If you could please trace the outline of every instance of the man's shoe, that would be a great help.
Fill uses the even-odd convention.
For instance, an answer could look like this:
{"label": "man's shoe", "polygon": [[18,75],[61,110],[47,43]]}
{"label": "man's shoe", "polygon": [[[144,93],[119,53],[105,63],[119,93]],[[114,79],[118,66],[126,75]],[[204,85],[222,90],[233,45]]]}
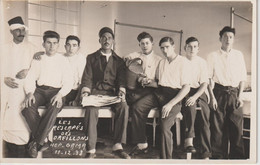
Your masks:
{"label": "man's shoe", "polygon": [[39,149],[40,152],[42,152],[48,149],[50,146],[52,142],[48,140],[48,141],[43,144]]}
{"label": "man's shoe", "polygon": [[196,148],[195,150],[194,146],[187,146],[185,149],[186,152],[189,153],[196,153]]}
{"label": "man's shoe", "polygon": [[39,155],[38,154],[37,143],[35,141],[31,141],[28,146],[28,153],[30,157],[35,158]]}
{"label": "man's shoe", "polygon": [[97,156],[96,155],[95,153],[86,153],[86,154],[85,158],[89,159],[93,159]]}
{"label": "man's shoe", "polygon": [[137,146],[135,146],[132,150],[129,155],[132,156],[136,155],[145,154],[148,152],[148,147],[144,149],[141,149]]}
{"label": "man's shoe", "polygon": [[125,152],[121,149],[113,151],[113,155],[114,154],[120,157],[120,158],[127,159],[131,159],[131,157]]}

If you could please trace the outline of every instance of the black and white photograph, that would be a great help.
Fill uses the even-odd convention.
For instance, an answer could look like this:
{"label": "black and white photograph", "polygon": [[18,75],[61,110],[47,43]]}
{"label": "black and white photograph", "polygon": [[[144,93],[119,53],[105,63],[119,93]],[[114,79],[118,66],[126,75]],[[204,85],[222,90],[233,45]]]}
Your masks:
{"label": "black and white photograph", "polygon": [[0,117],[0,163],[74,163],[87,164],[91,163],[148,164],[257,164],[258,147],[257,78],[257,0],[219,0],[215,1],[201,0],[131,1],[121,0],[117,1],[109,0],[104,1],[86,0],[0,0],[0,72],[1,78]]}

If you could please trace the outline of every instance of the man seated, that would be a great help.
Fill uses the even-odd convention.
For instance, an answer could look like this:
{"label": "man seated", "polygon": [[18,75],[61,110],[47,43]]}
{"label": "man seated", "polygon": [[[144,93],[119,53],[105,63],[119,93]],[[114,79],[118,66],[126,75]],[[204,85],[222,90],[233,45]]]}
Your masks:
{"label": "man seated", "polygon": [[[84,72],[83,71],[81,96],[82,98],[89,95],[99,95],[118,96],[122,96],[122,102],[111,105],[112,110],[115,114],[115,121],[114,144],[112,149],[114,154],[122,158],[126,159],[130,159],[129,155],[123,151],[122,143],[126,143],[126,138],[128,118],[128,107],[125,100],[125,63],[112,49],[114,42],[114,35],[112,30],[107,27],[103,27],[99,32],[99,43],[101,44],[101,48],[95,52],[87,56],[87,63]],[[96,156],[97,128],[99,107],[91,106],[86,106],[85,108],[84,127],[86,130],[86,134],[88,137],[86,148],[87,151],[86,158],[95,158]]]}
{"label": "man seated", "polygon": [[[57,53],[60,38],[59,34],[54,31],[45,31],[43,37],[43,44],[42,44],[45,49],[45,53],[40,61],[33,60],[25,82],[25,90],[26,94],[25,103],[25,108],[22,112],[31,131],[31,138],[28,144],[28,152],[30,156],[34,158],[37,157],[39,151],[44,144],[45,139],[54,125],[56,120],[57,114],[61,111],[63,104],[63,97],[67,95],[72,88],[73,84],[72,75],[70,65],[68,59],[61,54]],[[38,107],[44,105],[45,105],[47,109],[45,114],[41,117],[38,111]]]}

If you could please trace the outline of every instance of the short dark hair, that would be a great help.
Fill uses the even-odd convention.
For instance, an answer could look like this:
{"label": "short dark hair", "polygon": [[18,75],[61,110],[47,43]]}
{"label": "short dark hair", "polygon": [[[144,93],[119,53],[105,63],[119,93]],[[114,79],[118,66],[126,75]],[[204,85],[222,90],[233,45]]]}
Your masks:
{"label": "short dark hair", "polygon": [[159,45],[160,47],[162,43],[167,42],[168,42],[172,45],[174,45],[174,40],[170,37],[164,37],[159,41]]}
{"label": "short dark hair", "polygon": [[77,36],[71,35],[69,35],[66,39],[65,45],[66,44],[68,44],[66,43],[70,40],[76,40],[78,42],[78,46],[80,46],[80,40]]}
{"label": "short dark hair", "polygon": [[232,32],[235,36],[235,28],[231,28],[230,26],[226,26],[219,32],[219,36],[222,37],[222,35],[226,32]]}
{"label": "short dark hair", "polygon": [[186,43],[185,41],[186,45],[190,43],[190,42],[194,42],[197,41],[199,43],[198,39],[194,37],[189,37],[188,39],[187,37]]}
{"label": "short dark hair", "polygon": [[144,32],[140,33],[137,37],[137,39],[140,43],[141,40],[145,38],[149,38],[151,42],[153,42],[153,38],[150,34],[146,32]]}
{"label": "short dark hair", "polygon": [[43,35],[43,41],[45,42],[47,38],[57,38],[59,43],[60,37],[60,36],[57,32],[49,30],[47,31],[45,31]]}

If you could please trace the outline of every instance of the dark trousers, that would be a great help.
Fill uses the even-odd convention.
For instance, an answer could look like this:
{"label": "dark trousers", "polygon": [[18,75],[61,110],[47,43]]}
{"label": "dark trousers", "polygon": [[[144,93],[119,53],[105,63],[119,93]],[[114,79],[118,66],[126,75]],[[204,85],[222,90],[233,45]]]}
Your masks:
{"label": "dark trousers", "polygon": [[[122,102],[115,104],[111,105],[112,110],[115,114],[115,121],[114,140],[114,144],[117,143],[126,143],[127,130],[128,118],[129,114],[128,110],[128,106],[126,102]],[[88,136],[87,146],[87,150],[95,149],[96,148],[97,136],[97,131],[98,115],[99,111],[97,110],[101,107],[86,106],[88,107],[83,107],[85,108],[84,127],[86,131],[86,135]]]}
{"label": "dark trousers", "polygon": [[[236,105],[238,90],[238,88],[229,87],[225,87],[219,84],[215,84],[215,87],[213,91],[218,104],[217,111],[211,110],[211,136],[212,154],[212,158],[220,159],[222,158],[227,159],[225,158],[236,159],[244,159],[244,146],[242,137],[243,133],[242,131],[243,125],[243,113],[241,108],[237,109]],[[228,155],[228,142],[230,142],[230,152]]]}
{"label": "dark trousers", "polygon": [[[139,100],[134,104],[133,105],[132,127],[132,139],[133,143],[144,143],[147,141],[146,136],[146,125],[147,117],[151,109],[157,107],[161,108],[163,106],[176,96],[179,91],[180,90],[170,88],[168,87],[162,87],[160,86],[155,90],[153,94],[146,95],[146,96]],[[181,109],[181,103],[179,103],[174,106],[173,106],[171,112],[170,110],[169,116],[165,118],[160,120],[161,130],[161,152],[160,156],[165,159],[167,158],[172,159],[173,143],[171,128],[174,125],[176,116],[180,111]]]}
{"label": "dark trousers", "polygon": [[[31,131],[31,138],[39,144],[42,145],[44,144],[44,140],[48,135],[55,123],[57,115],[60,111],[63,108],[57,108],[56,104],[53,106],[51,102],[52,97],[56,95],[59,92],[60,88],[56,88],[45,86],[41,86],[37,87],[34,93],[35,98],[36,102],[29,107],[24,109],[23,109],[22,113],[25,118],[28,125]],[[46,111],[41,118],[38,111],[38,107],[45,105],[47,110]]]}
{"label": "dark trousers", "polygon": [[78,92],[78,90],[72,90],[69,92],[70,93],[66,95],[65,98],[65,104],[63,105],[69,105],[70,102],[75,100],[77,96]]}
{"label": "dark trousers", "polygon": [[185,106],[185,103],[187,99],[195,94],[198,90],[199,89],[192,88],[187,96],[183,101],[182,112],[184,120],[185,126],[185,138],[194,138],[195,136],[195,128],[194,128],[197,112],[196,107],[200,107],[201,109],[201,117],[199,122],[197,123],[200,125],[196,125],[198,129],[199,133],[198,133],[200,141],[200,151],[202,155],[200,156],[203,158],[210,157],[211,155],[210,131],[210,125],[209,121],[210,115],[210,110],[207,101],[208,100],[206,94],[204,93],[198,98],[196,103],[194,105],[190,106]]}
{"label": "dark trousers", "polygon": [[29,156],[26,149],[27,145],[18,145],[4,141],[3,142],[3,157],[6,158],[29,158]]}

